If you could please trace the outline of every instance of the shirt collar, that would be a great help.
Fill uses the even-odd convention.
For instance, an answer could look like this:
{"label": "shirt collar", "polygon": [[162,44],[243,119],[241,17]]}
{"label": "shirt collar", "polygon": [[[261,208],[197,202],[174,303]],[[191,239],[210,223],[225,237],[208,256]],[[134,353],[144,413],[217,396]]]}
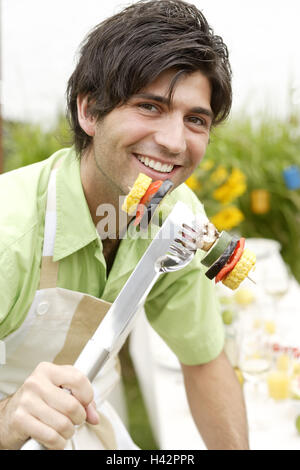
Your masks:
{"label": "shirt collar", "polygon": [[57,220],[56,235],[53,260],[57,261],[68,256],[84,247],[95,240],[99,240],[97,232],[91,216],[83,190],[80,175],[80,161],[75,152],[74,148],[67,149],[60,166],[57,171],[56,184],[56,202]]}

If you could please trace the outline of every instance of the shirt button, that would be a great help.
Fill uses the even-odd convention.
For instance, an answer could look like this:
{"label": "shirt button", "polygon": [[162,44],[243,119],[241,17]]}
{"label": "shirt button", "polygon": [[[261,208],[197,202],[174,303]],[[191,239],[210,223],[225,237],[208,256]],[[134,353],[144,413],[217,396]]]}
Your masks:
{"label": "shirt button", "polygon": [[38,315],[43,315],[48,312],[49,306],[49,302],[45,301],[40,303],[39,303],[37,307],[36,311]]}

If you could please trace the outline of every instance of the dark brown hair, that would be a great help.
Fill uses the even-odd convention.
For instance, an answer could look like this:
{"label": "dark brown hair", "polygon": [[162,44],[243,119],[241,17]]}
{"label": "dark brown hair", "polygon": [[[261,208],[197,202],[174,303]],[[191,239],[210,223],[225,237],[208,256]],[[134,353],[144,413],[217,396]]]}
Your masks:
{"label": "dark brown hair", "polygon": [[230,111],[232,101],[231,78],[231,70],[228,58],[228,50],[221,37],[215,35],[203,15],[194,5],[178,0],[142,0],[130,6],[96,26],[82,43],[78,63],[68,82],[67,93],[67,108],[69,121],[72,129],[75,147],[79,154],[88,147],[92,139],[82,129],[78,121],[77,108],[77,95],[88,95],[89,113],[99,120],[103,118],[117,106],[124,103],[133,95],[152,82],[163,72],[172,68],[179,72],[177,76],[199,70],[209,79],[212,87],[211,107],[214,114],[213,126],[225,120]]}

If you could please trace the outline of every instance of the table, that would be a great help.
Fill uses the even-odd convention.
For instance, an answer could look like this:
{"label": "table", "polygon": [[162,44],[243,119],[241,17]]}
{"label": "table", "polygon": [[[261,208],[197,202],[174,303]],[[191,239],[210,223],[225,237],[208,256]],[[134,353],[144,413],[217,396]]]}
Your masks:
{"label": "table", "polygon": [[[190,413],[185,393],[182,373],[177,358],[151,327],[147,321],[145,314],[141,314],[137,319],[130,341],[130,352],[137,374],[155,437],[161,449],[172,450],[206,450],[205,445],[197,430]],[[295,427],[295,418],[300,412],[300,401],[285,400],[280,402],[262,398],[258,400],[253,398],[253,391],[248,384],[244,384],[244,392],[249,420],[249,427],[250,449],[255,450],[300,450],[300,437]],[[297,341],[300,347],[300,285],[292,278],[288,295],[282,301],[282,308],[285,313],[281,319],[285,337],[290,341]],[[265,416],[259,424],[255,423],[255,418]],[[249,313],[252,307],[247,307]]]}
{"label": "table", "polygon": [[[155,437],[161,449],[192,450],[206,450],[205,445],[198,432],[191,416],[185,393],[182,374],[176,356],[172,353],[161,339],[149,325],[145,317],[141,316],[132,335],[130,348],[131,354],[138,377]],[[300,405],[289,400],[281,402],[266,402],[258,403],[253,399],[253,395],[246,383],[244,390],[247,409],[249,416],[265,416],[266,422],[262,429],[251,428],[251,423],[249,431],[251,449],[300,449],[300,436],[297,432],[294,424],[295,418],[300,412]]]}

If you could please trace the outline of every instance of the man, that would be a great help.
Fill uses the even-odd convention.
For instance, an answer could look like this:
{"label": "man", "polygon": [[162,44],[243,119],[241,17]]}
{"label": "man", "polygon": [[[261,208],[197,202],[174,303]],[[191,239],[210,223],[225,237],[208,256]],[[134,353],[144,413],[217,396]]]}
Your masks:
{"label": "man", "polygon": [[[130,220],[123,221],[118,217],[120,196],[126,195],[141,171],[154,179],[171,179],[175,186],[167,204],[171,206],[178,200],[185,202],[195,213],[203,211],[201,204],[183,183],[190,176],[204,156],[212,127],[227,118],[231,104],[231,76],[227,50],[221,38],[213,34],[204,17],[194,6],[177,0],[159,0],[136,3],[96,27],[83,44],[78,64],[68,83],[68,109],[74,136],[74,148],[61,150],[44,162],[1,176],[0,200],[8,202],[1,208],[0,275],[0,337],[6,345],[6,363],[1,368],[0,385],[3,399],[0,404],[0,444],[2,448],[18,449],[31,436],[49,448],[61,449],[72,442],[71,448],[92,448],[96,433],[103,448],[135,448],[111,409],[107,408],[103,400],[114,381],[115,366],[93,387],[99,392],[97,398],[89,381],[71,365],[93,331],[89,324],[99,321],[126,281],[151,240],[121,236]],[[199,252],[190,265],[181,271],[163,276],[152,289],[145,304],[145,310],[151,324],[177,355],[182,364],[186,390],[194,420],[209,449],[248,449],[246,417],[240,385],[223,351],[223,330],[212,284],[203,274]],[[99,230],[103,204],[111,204],[116,210],[116,237],[107,237]]]}

